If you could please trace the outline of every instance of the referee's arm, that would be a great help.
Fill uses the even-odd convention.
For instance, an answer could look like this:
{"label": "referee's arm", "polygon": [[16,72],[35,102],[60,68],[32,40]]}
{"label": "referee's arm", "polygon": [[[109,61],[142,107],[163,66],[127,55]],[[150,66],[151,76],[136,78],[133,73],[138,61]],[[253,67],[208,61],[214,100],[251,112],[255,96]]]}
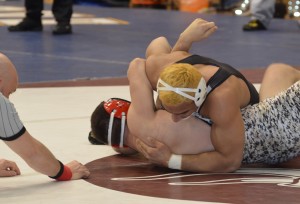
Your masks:
{"label": "referee's arm", "polygon": [[50,176],[55,176],[60,169],[60,165],[58,161],[53,154],[49,151],[47,147],[45,146],[40,142],[34,138],[26,131],[25,131],[23,135],[22,135],[16,139],[11,141],[3,141],[16,153],[32,168],[38,172]]}

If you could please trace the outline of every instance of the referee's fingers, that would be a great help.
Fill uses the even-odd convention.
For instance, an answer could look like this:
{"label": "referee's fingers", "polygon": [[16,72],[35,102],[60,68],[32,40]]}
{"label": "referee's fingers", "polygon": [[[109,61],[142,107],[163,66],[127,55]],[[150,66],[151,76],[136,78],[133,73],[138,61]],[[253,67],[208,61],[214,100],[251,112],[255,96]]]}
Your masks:
{"label": "referee's fingers", "polygon": [[19,175],[20,175],[20,170],[15,162],[3,159],[1,159],[0,162],[0,168],[1,174],[9,175],[13,175],[14,177],[14,174]]}
{"label": "referee's fingers", "polygon": [[0,177],[11,177],[19,175],[16,171],[12,170],[0,170]]}

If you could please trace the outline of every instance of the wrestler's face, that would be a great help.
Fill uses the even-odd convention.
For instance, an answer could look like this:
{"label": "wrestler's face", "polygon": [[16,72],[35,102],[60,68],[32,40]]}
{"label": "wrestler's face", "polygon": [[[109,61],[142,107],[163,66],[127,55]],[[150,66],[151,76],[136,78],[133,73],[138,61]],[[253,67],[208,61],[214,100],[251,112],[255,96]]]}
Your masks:
{"label": "wrestler's face", "polygon": [[185,119],[190,116],[191,116],[192,113],[196,111],[197,107],[195,106],[194,102],[190,101],[192,102],[188,101],[190,102],[184,102],[180,104],[175,106],[171,106],[163,105],[164,109],[167,111],[172,114],[172,120],[175,122],[177,122],[183,119]]}

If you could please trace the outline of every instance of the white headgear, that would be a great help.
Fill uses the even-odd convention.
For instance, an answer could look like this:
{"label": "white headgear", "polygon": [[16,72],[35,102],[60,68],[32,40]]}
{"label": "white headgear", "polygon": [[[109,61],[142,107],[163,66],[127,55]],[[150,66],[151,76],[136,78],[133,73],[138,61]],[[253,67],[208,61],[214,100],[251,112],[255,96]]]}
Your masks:
{"label": "white headgear", "polygon": [[[201,78],[198,85],[196,89],[190,88],[179,88],[173,87],[168,84],[161,79],[158,80],[157,87],[157,91],[172,91],[176,93],[189,99],[193,100],[196,106],[199,107],[201,106],[205,99],[207,94],[206,85],[205,79],[202,76]],[[187,92],[195,92],[195,96],[194,97],[186,93]],[[159,84],[161,84],[164,86],[159,86]]]}

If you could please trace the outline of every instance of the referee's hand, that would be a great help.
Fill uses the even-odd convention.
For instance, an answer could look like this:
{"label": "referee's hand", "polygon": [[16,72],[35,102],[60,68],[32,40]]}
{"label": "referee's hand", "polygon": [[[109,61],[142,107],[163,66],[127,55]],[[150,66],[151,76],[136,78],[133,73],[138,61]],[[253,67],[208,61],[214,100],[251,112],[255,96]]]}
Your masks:
{"label": "referee's hand", "polygon": [[0,159],[0,177],[10,177],[20,175],[20,171],[18,167],[15,162],[9,161],[10,160]]}

